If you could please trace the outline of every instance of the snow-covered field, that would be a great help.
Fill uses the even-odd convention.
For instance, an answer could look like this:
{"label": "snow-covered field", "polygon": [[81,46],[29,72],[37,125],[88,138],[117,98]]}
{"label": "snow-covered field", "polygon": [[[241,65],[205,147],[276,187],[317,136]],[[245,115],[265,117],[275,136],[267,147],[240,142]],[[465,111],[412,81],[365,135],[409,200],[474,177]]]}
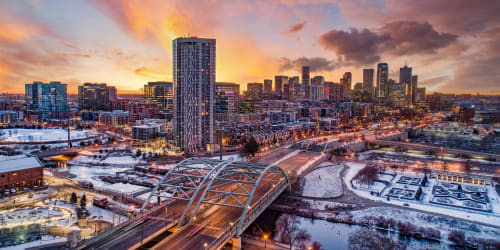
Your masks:
{"label": "snow-covered field", "polygon": [[[238,154],[234,154],[230,155],[224,155],[222,156],[222,160],[237,161],[244,161],[244,159]],[[215,156],[217,157],[211,157],[211,159],[220,159],[220,156]]]}
{"label": "snow-covered field", "polygon": [[132,169],[129,167],[112,167],[94,166],[88,167],[90,166],[73,166],[68,167],[70,173],[77,176],[72,180],[79,181],[87,181],[92,183],[96,187],[104,187],[110,184],[105,182],[104,182],[97,178],[97,176],[110,175],[115,175],[116,172],[120,172]]}
{"label": "snow-covered field", "polygon": [[[54,141],[58,141],[67,140],[67,130],[57,128],[53,129],[0,129],[0,141],[9,142],[37,142]],[[79,139],[91,137],[97,135],[97,132],[89,130],[71,130],[70,135],[71,139]]]}
{"label": "snow-covered field", "polygon": [[142,186],[135,185],[128,183],[115,183],[113,184],[104,186],[104,188],[105,188],[116,191],[126,193],[130,193],[138,191],[146,188]]}
{"label": "snow-covered field", "polygon": [[38,207],[33,209],[29,208],[23,208],[5,211],[0,213],[0,229],[11,228],[16,226],[25,225],[36,224],[45,222],[50,221],[56,221],[70,218],[72,214],[69,211],[55,207]]}
{"label": "snow-covered field", "polygon": [[334,197],[338,196],[342,194],[342,185],[340,175],[340,171],[344,168],[340,165],[335,165],[329,162],[325,162],[320,165],[322,168],[317,169],[310,173],[305,176],[305,182],[303,190],[302,195],[310,197],[316,197],[321,198],[330,197]]}
{"label": "snow-covered field", "polygon": [[379,197],[371,195],[369,191],[361,190],[353,188],[351,181],[355,176],[366,164],[349,162],[345,164],[349,167],[346,172],[344,180],[348,188],[357,195],[369,199],[400,206],[408,206],[415,209],[452,216],[468,220],[481,222],[487,224],[496,226],[500,225],[500,204],[497,199],[499,199],[494,190],[493,187],[485,187],[488,189],[488,193],[493,194],[491,204],[493,209],[493,213],[479,212],[474,212],[470,210],[455,208],[429,203],[428,202],[431,193],[427,190],[432,186],[433,179],[429,179],[430,187],[424,188],[424,196],[423,201],[417,201],[393,199],[388,200],[384,197]]}

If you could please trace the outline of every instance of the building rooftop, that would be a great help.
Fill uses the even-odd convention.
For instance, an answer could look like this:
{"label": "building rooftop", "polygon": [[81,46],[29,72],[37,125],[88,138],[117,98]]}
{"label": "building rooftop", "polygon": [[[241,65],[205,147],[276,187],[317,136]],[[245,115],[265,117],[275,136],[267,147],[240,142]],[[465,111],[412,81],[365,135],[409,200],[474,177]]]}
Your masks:
{"label": "building rooftop", "polygon": [[0,161],[0,172],[9,172],[40,167],[43,167],[37,157],[25,157],[25,158],[13,159],[9,159]]}

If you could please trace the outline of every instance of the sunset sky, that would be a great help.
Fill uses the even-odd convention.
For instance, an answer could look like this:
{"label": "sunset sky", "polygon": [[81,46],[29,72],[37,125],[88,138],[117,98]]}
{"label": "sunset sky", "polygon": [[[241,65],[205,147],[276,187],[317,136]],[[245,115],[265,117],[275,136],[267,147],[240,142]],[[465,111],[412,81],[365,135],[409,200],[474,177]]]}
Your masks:
{"label": "sunset sky", "polygon": [[314,75],[323,75],[329,81],[337,82],[345,71],[353,72],[353,83],[362,81],[362,68],[376,68],[377,62],[388,62],[392,79],[398,79],[399,69],[407,63],[419,77],[419,85],[427,87],[428,92],[483,93],[500,93],[500,1],[494,0],[268,0],[165,0],[161,1],[143,0],[106,1],[102,0],[28,0],[0,0],[0,92],[24,93],[24,84],[33,81],[61,81],[68,84],[69,92],[75,94],[77,85],[86,82],[104,82],[116,86],[121,93],[138,92],[147,81],[172,80],[172,40],[180,36],[195,36],[217,39],[217,81],[239,82],[244,90],[247,82],[262,82],[264,78],[274,79],[276,74],[297,75],[301,64],[310,65]]}

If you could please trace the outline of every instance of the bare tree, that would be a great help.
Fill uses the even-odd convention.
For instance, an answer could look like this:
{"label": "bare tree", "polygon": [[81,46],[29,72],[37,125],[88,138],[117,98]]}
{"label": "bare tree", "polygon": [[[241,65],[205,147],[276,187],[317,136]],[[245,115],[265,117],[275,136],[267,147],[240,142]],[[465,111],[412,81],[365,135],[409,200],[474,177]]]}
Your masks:
{"label": "bare tree", "polygon": [[279,241],[283,243],[288,244],[290,249],[294,246],[301,248],[306,248],[310,241],[311,237],[305,230],[299,229],[299,225],[300,221],[295,215],[282,214],[278,219],[276,223],[276,233],[277,231]]}
{"label": "bare tree", "polygon": [[349,236],[348,242],[350,250],[405,250],[406,246],[403,242],[397,241],[379,234],[379,233],[366,229],[359,229]]}

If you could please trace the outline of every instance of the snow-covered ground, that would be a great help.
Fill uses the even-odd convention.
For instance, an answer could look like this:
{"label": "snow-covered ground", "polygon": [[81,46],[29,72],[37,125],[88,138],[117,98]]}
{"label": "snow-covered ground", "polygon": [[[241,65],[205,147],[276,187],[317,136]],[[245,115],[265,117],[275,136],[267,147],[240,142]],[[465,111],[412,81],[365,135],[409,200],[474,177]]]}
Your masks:
{"label": "snow-covered ground", "polygon": [[327,156],[323,154],[319,154],[319,155],[311,159],[301,167],[297,170],[297,174],[300,175],[305,171],[313,164],[317,162],[321,157],[325,157]]}
{"label": "snow-covered ground", "polygon": [[454,230],[462,230],[467,232],[467,235],[472,235],[483,238],[487,238],[498,239],[500,236],[500,229],[487,226],[478,225],[474,223],[466,222],[459,220],[432,215],[415,211],[411,211],[390,207],[373,207],[364,209],[352,211],[348,214],[355,216],[352,218],[356,220],[368,216],[372,216],[377,218],[380,216],[384,216],[387,218],[391,218],[397,221],[408,222],[412,224],[424,227],[430,227],[441,230],[443,232],[448,232]]}
{"label": "snow-covered ground", "polygon": [[119,165],[123,164],[124,165],[131,165],[140,162],[140,160],[131,156],[111,156],[101,161],[101,163],[106,164],[110,164]]}
{"label": "snow-covered ground", "polygon": [[[58,141],[67,140],[67,130],[57,128],[53,129],[0,129],[0,141],[11,142],[35,142],[54,141]],[[70,135],[71,139],[79,139],[91,137],[97,135],[97,132],[89,130],[71,130]]]}
{"label": "snow-covered ground", "polygon": [[132,169],[129,167],[125,167],[91,166],[93,167],[85,166],[70,166],[68,168],[70,173],[76,176],[73,180],[78,181],[87,181],[92,183],[96,187],[105,187],[111,185],[108,183],[100,180],[96,177],[98,176],[111,175],[115,175],[116,172],[120,172]]}
{"label": "snow-covered ground", "polygon": [[45,222],[50,221],[56,221],[64,219],[67,219],[71,217],[71,212],[66,210],[55,207],[38,207],[33,209],[29,208],[21,208],[12,210],[4,211],[0,213],[0,229],[16,227],[16,226],[25,225],[36,224]]}
{"label": "snow-covered ground", "polygon": [[[230,155],[224,155],[222,156],[222,160],[237,161],[244,161],[243,157],[242,157],[238,154],[232,154]],[[220,159],[220,156],[215,156],[217,157],[211,157],[211,159]]]}
{"label": "snow-covered ground", "polygon": [[302,195],[310,197],[316,197],[320,198],[329,197],[334,197],[338,196],[342,194],[342,185],[340,175],[340,171],[344,168],[340,165],[335,165],[329,162],[325,162],[320,165],[321,168],[317,169],[310,173],[305,176],[305,182],[303,190]]}
{"label": "snow-covered ground", "polygon": [[104,188],[105,188],[116,191],[126,193],[130,193],[138,191],[143,189],[147,189],[145,187],[132,184],[128,183],[115,183],[113,184],[104,186]]}
{"label": "snow-covered ground", "polygon": [[[495,194],[491,203],[493,208],[493,213],[473,212],[468,210],[433,204],[425,202],[429,195],[424,195],[423,201],[416,201],[393,199],[388,200],[384,197],[379,197],[371,195],[369,191],[361,190],[353,188],[351,181],[355,176],[366,164],[362,163],[357,163],[349,162],[345,164],[349,167],[346,172],[344,180],[348,188],[353,192],[359,196],[366,198],[404,207],[406,205],[412,208],[424,211],[437,213],[456,217],[473,221],[476,221],[496,226],[500,225],[500,216],[498,212],[500,209],[498,201],[498,196]],[[424,194],[429,193],[424,190]],[[491,187],[486,187],[489,188],[494,189]]]}

